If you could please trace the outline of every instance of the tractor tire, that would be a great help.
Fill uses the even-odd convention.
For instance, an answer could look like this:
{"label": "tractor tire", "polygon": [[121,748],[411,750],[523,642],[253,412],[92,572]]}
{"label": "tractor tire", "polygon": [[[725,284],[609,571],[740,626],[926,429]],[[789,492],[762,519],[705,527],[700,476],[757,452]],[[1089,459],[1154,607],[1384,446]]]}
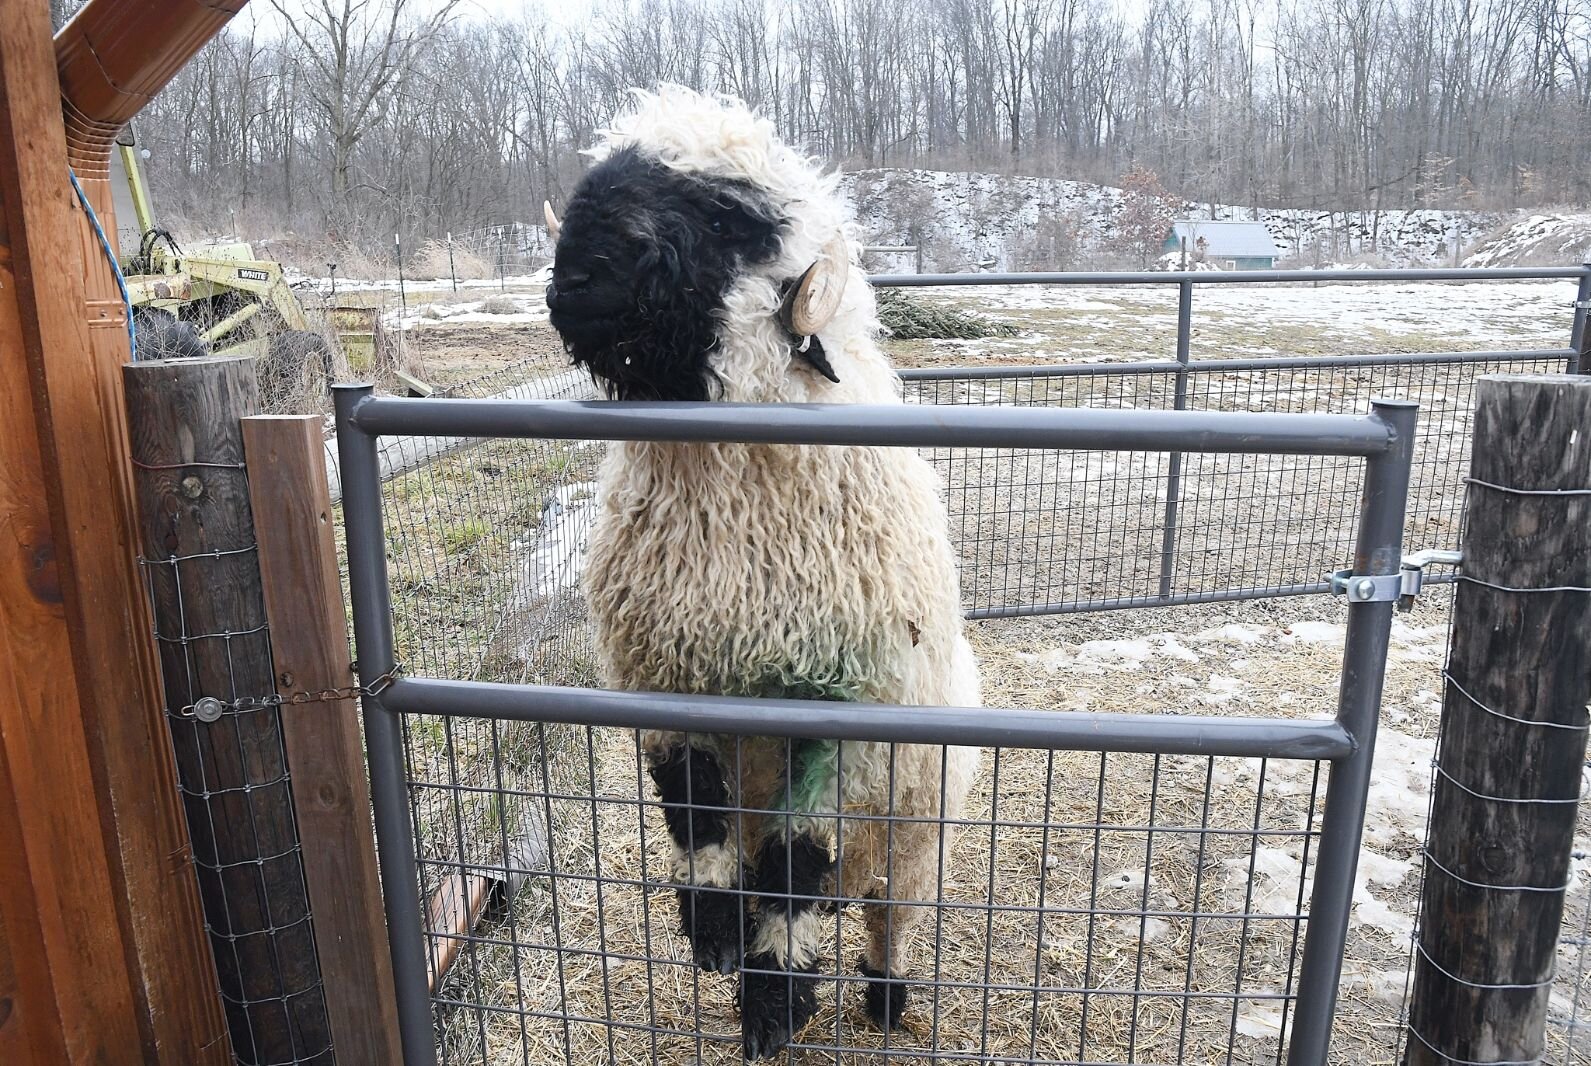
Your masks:
{"label": "tractor tire", "polygon": [[305,330],[290,330],[272,336],[266,357],[259,369],[263,408],[269,413],[306,413],[321,409],[332,379],[332,352],[325,338],[318,333]]}
{"label": "tractor tire", "polygon": [[202,357],[212,354],[193,324],[180,320],[170,312],[156,307],[141,306],[133,308],[133,320],[139,361]]}

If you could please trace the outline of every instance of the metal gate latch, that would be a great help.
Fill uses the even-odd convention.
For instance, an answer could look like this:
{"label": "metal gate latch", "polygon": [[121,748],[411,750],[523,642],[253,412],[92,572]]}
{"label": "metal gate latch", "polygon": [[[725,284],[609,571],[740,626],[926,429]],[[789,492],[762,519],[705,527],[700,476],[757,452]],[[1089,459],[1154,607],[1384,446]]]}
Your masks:
{"label": "metal gate latch", "polygon": [[1351,602],[1361,603],[1397,601],[1400,610],[1407,611],[1411,609],[1422,587],[1424,567],[1432,564],[1457,565],[1462,561],[1461,552],[1448,550],[1426,550],[1402,557],[1400,573],[1391,575],[1356,575],[1351,568],[1335,571],[1331,576],[1330,585],[1333,595],[1343,595]]}

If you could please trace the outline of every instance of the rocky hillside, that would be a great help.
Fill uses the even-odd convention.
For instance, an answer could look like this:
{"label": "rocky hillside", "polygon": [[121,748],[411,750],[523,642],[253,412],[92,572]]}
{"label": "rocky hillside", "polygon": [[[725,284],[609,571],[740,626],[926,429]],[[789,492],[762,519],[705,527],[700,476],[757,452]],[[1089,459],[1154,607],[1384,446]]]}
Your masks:
{"label": "rocky hillside", "polygon": [[1591,261],[1591,213],[1566,213],[1549,215],[1534,215],[1502,227],[1484,239],[1464,260],[1464,266],[1481,267],[1578,264]]}
{"label": "rocky hillside", "polygon": [[[854,198],[867,241],[879,244],[923,244],[925,269],[935,271],[986,269],[1066,269],[1134,266],[1113,245],[1122,190],[1078,181],[992,174],[892,169],[851,172],[844,177],[845,190]],[[1496,213],[1433,210],[1340,212],[1260,209],[1257,217],[1266,224],[1288,265],[1372,264],[1394,266],[1453,265],[1455,232],[1461,248],[1468,249],[1503,221]],[[1257,213],[1242,206],[1184,203],[1183,216],[1227,220],[1251,220]],[[910,256],[879,255],[873,265],[879,270],[911,270]]]}

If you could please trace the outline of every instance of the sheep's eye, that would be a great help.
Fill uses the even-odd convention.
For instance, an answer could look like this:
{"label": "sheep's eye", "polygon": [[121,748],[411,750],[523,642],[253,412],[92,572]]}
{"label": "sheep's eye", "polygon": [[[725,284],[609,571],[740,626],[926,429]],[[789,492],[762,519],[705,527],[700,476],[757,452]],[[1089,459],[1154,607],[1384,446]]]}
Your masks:
{"label": "sheep's eye", "polygon": [[724,230],[724,223],[722,217],[714,217],[710,223],[711,232],[715,234],[722,234]]}

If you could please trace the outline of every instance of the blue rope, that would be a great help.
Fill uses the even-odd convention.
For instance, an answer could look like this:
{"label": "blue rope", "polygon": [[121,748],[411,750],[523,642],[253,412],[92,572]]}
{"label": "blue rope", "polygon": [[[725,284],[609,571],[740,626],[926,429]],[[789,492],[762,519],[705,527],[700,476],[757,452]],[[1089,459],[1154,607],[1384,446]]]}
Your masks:
{"label": "blue rope", "polygon": [[131,359],[137,361],[137,351],[136,332],[129,291],[124,276],[103,228],[74,171],[69,166],[69,177],[78,199],[95,233],[105,258],[109,264],[114,276],[124,304]]}

